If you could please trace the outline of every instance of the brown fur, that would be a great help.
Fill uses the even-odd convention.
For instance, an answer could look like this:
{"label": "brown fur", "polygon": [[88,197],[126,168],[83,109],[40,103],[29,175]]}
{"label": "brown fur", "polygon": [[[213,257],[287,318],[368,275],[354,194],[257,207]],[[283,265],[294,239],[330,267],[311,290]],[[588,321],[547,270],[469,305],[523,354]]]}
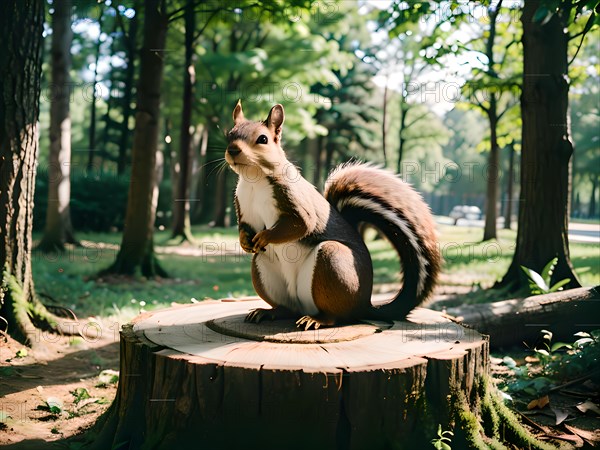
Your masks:
{"label": "brown fur", "polygon": [[[271,297],[261,278],[260,270],[276,270],[276,266],[260,265],[261,254],[269,245],[296,242],[309,248],[319,247],[312,277],[311,295],[319,314],[312,318],[302,318],[298,323],[310,327],[370,317],[400,319],[430,295],[440,270],[441,258],[437,245],[435,226],[428,207],[416,191],[389,172],[364,164],[343,165],[331,174],[326,185],[325,197],[321,196],[304,178],[292,181],[286,178],[283,168],[290,164],[280,146],[284,114],[281,105],[274,106],[265,122],[250,122],[245,119],[239,101],[233,113],[235,125],[228,135],[229,144],[225,158],[234,171],[250,170],[267,180],[270,185],[278,216],[276,222],[269,229],[255,230],[245,221],[237,197],[236,204],[242,249],[255,253],[252,265],[252,278],[257,293],[273,307],[277,307],[277,299]],[[373,278],[371,257],[357,230],[361,222],[370,223],[383,232],[397,251],[404,269],[404,286],[391,303],[375,311],[370,302]],[[250,320],[259,322],[266,315],[252,312]],[[251,205],[258,209],[262,205]]]}

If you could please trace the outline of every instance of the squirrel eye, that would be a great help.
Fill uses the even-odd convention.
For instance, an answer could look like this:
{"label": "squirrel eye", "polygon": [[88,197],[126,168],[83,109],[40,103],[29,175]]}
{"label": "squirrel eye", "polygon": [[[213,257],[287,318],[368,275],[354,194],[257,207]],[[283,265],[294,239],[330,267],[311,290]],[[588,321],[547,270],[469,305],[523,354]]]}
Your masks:
{"label": "squirrel eye", "polygon": [[266,144],[268,143],[268,139],[266,135],[260,135],[257,140],[256,143],[259,144]]}

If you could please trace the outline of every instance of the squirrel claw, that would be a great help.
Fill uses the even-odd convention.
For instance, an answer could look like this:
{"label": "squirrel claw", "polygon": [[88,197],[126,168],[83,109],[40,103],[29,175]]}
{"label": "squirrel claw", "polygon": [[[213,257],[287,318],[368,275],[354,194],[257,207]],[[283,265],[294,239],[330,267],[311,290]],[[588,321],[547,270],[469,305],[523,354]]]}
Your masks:
{"label": "squirrel claw", "polygon": [[322,322],[317,319],[314,318],[309,316],[303,316],[303,317],[296,321],[296,325],[300,328],[304,327],[304,330],[307,331],[314,327],[315,330],[318,330],[322,324]]}
{"label": "squirrel claw", "polygon": [[264,320],[269,318],[273,321],[272,314],[272,309],[267,309],[259,308],[251,311],[247,314],[244,320],[246,322],[255,323],[259,323]]}
{"label": "squirrel claw", "polygon": [[259,323],[265,320],[269,320],[273,321],[279,319],[288,319],[294,317],[294,314],[285,308],[279,306],[271,309],[259,308],[253,310],[249,312],[246,316],[244,320],[246,322],[255,323]]}

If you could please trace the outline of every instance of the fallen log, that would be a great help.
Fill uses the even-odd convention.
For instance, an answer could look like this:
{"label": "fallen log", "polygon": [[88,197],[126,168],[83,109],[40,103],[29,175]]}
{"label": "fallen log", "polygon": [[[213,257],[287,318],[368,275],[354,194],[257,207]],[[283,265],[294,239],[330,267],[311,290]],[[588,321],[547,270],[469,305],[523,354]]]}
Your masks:
{"label": "fallen log", "polygon": [[513,299],[491,303],[467,305],[448,308],[444,311],[459,323],[475,329],[480,332],[490,336],[490,346],[496,348],[517,345],[521,345],[524,341],[530,345],[540,339],[540,331],[546,329],[552,331],[554,340],[573,340],[573,334],[582,331],[589,331],[600,328],[600,287],[592,288],[579,288],[548,294],[532,296],[522,299]]}

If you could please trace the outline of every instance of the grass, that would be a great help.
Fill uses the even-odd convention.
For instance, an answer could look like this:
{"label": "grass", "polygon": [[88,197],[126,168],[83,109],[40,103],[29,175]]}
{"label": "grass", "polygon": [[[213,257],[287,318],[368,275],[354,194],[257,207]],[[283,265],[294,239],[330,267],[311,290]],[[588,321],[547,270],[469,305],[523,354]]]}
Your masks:
{"label": "grass", "polygon": [[[80,316],[118,317],[122,320],[127,320],[142,310],[166,307],[173,303],[189,303],[196,300],[234,296],[254,295],[250,273],[250,256],[233,252],[239,247],[236,229],[212,229],[196,226],[193,231],[198,243],[197,247],[184,246],[180,247],[167,246],[169,235],[168,231],[157,232],[155,239],[160,261],[172,278],[149,280],[125,278],[96,279],[96,274],[113,262],[121,237],[119,233],[93,234],[78,233],[78,238],[86,243],[86,247],[70,249],[62,255],[46,255],[33,251],[33,273],[37,291],[46,303],[67,307]],[[487,288],[504,274],[512,258],[516,232],[509,230],[499,230],[499,241],[479,243],[483,230],[471,227],[439,225],[440,248],[444,258],[442,283],[446,285]],[[600,245],[571,243],[572,262],[583,286],[600,285]],[[382,240],[369,240],[369,246],[373,257],[376,285],[385,285],[399,282],[397,256],[387,242]],[[478,298],[486,297],[490,291],[479,291]],[[493,296],[503,295],[496,292]]]}
{"label": "grass", "polygon": [[237,233],[234,229],[214,231],[200,228],[196,230],[195,236],[200,244],[200,248],[180,247],[182,252],[197,250],[203,253],[192,256],[177,254],[162,254],[163,249],[170,251],[176,247],[161,247],[169,238],[168,232],[156,232],[155,241],[161,263],[172,278],[151,280],[128,278],[96,278],[97,273],[108,266],[114,261],[121,238],[120,234],[88,234],[78,233],[77,237],[86,244],[84,248],[71,248],[63,255],[44,255],[34,250],[32,264],[36,290],[46,303],[61,305],[74,311],[77,315],[116,316],[132,317],[141,309],[151,309],[169,306],[172,302],[183,303],[210,298],[250,295],[254,294],[250,274],[250,257],[230,254],[220,255],[220,250],[234,250],[237,244]]}
{"label": "grass", "polygon": [[[444,260],[443,272],[445,275],[443,281],[445,285],[472,286],[489,287],[503,276],[510,264],[515,247],[516,231],[512,230],[498,230],[498,241],[481,242],[482,230],[478,228],[462,226],[438,225],[439,244]],[[590,244],[570,242],[571,259],[581,283],[585,286],[592,286],[600,284],[600,246],[596,244]],[[376,279],[380,283],[398,281],[396,270],[397,265],[395,251],[384,241],[377,241],[369,243],[373,255]]]}

